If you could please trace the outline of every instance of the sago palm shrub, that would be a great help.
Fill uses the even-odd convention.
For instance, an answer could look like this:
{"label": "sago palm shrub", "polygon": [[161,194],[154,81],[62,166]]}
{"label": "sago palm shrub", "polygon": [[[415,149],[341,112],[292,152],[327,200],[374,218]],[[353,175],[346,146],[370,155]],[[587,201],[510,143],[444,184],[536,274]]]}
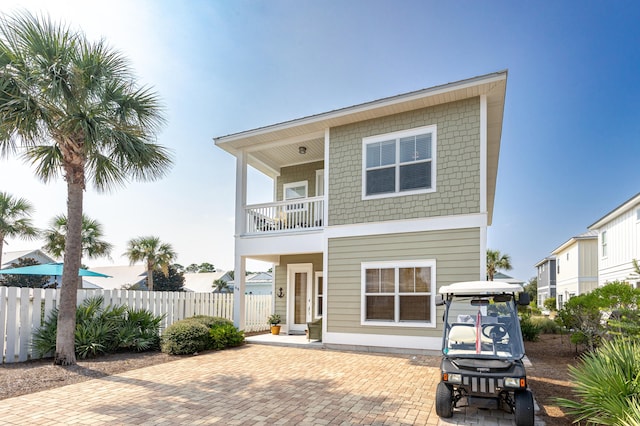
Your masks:
{"label": "sago palm shrub", "polygon": [[558,399],[559,405],[569,409],[569,414],[575,416],[575,422],[583,421],[589,424],[615,425],[626,424],[632,424],[637,425],[637,418],[633,413],[640,414],[640,343],[636,341],[618,339],[611,341],[606,341],[596,350],[583,355],[579,366],[569,366],[569,372],[574,384],[574,393],[578,400],[571,400],[562,398]]}
{"label": "sago palm shrub", "polygon": [[[159,330],[163,316],[155,316],[150,311],[134,309],[123,305],[117,306],[109,305],[105,307],[102,295],[85,300],[76,310],[75,349],[76,356],[82,359],[95,356],[104,353],[112,353],[120,351],[142,351],[158,349],[160,340]],[[44,356],[52,354],[56,347],[56,335],[58,312],[55,308],[39,329],[34,333],[33,346],[40,355]]]}

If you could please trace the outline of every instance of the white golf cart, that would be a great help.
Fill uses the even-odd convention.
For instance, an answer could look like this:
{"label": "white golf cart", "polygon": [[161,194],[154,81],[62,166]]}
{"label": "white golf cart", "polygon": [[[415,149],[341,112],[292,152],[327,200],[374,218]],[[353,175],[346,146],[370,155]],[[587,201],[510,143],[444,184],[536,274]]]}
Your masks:
{"label": "white golf cart", "polygon": [[[436,413],[443,418],[452,417],[454,408],[468,406],[505,410],[514,414],[516,426],[534,426],[534,411],[533,396],[527,385],[525,369],[523,364],[524,348],[516,304],[529,305],[529,298],[520,285],[490,281],[458,282],[439,289],[442,299],[438,302],[445,305],[441,371],[441,381],[438,385],[436,396]],[[518,303],[515,296],[519,293]]]}

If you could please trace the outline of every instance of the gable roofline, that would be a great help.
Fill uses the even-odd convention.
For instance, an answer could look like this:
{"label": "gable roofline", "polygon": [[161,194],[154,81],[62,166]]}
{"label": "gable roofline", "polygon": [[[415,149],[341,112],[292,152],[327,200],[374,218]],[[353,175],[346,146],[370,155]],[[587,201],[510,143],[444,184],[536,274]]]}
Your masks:
{"label": "gable roofline", "polygon": [[597,230],[601,227],[606,223],[609,222],[618,216],[634,207],[640,203],[640,193],[638,193],[632,197],[599,219],[587,228],[593,230]]}
{"label": "gable roofline", "polygon": [[10,266],[10,264],[15,262],[22,258],[33,257],[28,255],[34,255],[39,256],[45,259],[49,259],[48,263],[52,263],[58,260],[40,249],[29,249],[31,250],[9,251],[3,252],[2,266],[1,264],[0,267],[1,269],[3,265],[6,267]]}
{"label": "gable roofline", "polygon": [[[507,69],[497,72],[397,95],[304,117],[214,138],[215,144],[233,155],[239,147],[234,142],[256,138],[263,140],[265,135],[273,133],[273,140],[286,137],[282,134],[295,128],[305,127],[314,127],[310,133],[322,131],[327,128],[412,110],[490,93],[497,83],[504,83],[505,87],[500,90],[501,104],[503,110],[506,87]],[[432,103],[424,102],[424,100],[434,98],[439,95],[445,98]],[[478,87],[477,91],[471,90]]]}
{"label": "gable roofline", "polygon": [[551,255],[551,256],[546,257],[541,260],[534,265],[534,267],[538,267],[545,263],[549,263],[552,261],[556,260],[556,256],[555,255]]}
{"label": "gable roofline", "polygon": [[[243,152],[249,153],[279,144],[292,144],[315,139],[323,139],[327,129],[364,121],[371,120],[448,103],[477,97],[486,101],[480,104],[485,106],[486,164],[486,195],[487,225],[491,225],[493,213],[506,93],[507,69],[492,73],[377,100],[267,126],[214,138],[215,145],[236,157]],[[273,172],[268,170],[267,166],[251,155],[247,155],[247,163],[267,175]]]}
{"label": "gable roofline", "polygon": [[576,243],[580,241],[589,240],[597,240],[598,236],[597,231],[590,230],[582,234],[572,237],[568,240],[562,244],[551,253],[555,255],[561,251]]}

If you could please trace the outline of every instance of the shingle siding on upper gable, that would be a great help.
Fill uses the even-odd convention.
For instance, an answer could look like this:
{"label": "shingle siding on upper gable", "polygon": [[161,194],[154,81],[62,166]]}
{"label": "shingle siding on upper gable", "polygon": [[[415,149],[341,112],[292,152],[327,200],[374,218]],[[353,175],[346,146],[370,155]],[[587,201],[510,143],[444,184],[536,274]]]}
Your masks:
{"label": "shingle siding on upper gable", "polygon": [[[480,101],[478,97],[464,100],[330,129],[329,176],[329,225],[340,225],[406,219],[478,213],[480,204]],[[362,140],[366,137],[437,124],[437,152],[436,193],[402,196],[362,201]]]}

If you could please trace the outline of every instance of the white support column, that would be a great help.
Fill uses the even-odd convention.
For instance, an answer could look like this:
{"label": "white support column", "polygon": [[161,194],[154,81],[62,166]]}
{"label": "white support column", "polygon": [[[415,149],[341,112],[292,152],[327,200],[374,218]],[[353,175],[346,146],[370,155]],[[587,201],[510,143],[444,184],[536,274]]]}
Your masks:
{"label": "white support column", "polygon": [[236,189],[235,212],[235,236],[238,237],[246,232],[246,212],[245,212],[247,192],[247,167],[246,154],[241,151],[236,154]]}
{"label": "white support column", "polygon": [[479,280],[482,281],[489,279],[487,277],[486,261],[487,259],[486,251],[487,253],[487,226],[485,225],[480,227],[480,265]]}
{"label": "white support column", "polygon": [[236,254],[234,269],[234,308],[233,310],[234,326],[240,330],[245,329],[245,319],[246,315],[245,308],[245,290],[246,278],[245,274],[246,270],[246,259],[243,257]]}
{"label": "white support column", "polygon": [[245,209],[246,205],[247,183],[247,168],[246,153],[241,151],[236,154],[236,189],[235,212],[235,249],[234,272],[234,308],[233,312],[234,324],[238,329],[243,330],[245,326],[245,282],[246,260],[239,248],[239,239],[246,231],[246,214]]}

